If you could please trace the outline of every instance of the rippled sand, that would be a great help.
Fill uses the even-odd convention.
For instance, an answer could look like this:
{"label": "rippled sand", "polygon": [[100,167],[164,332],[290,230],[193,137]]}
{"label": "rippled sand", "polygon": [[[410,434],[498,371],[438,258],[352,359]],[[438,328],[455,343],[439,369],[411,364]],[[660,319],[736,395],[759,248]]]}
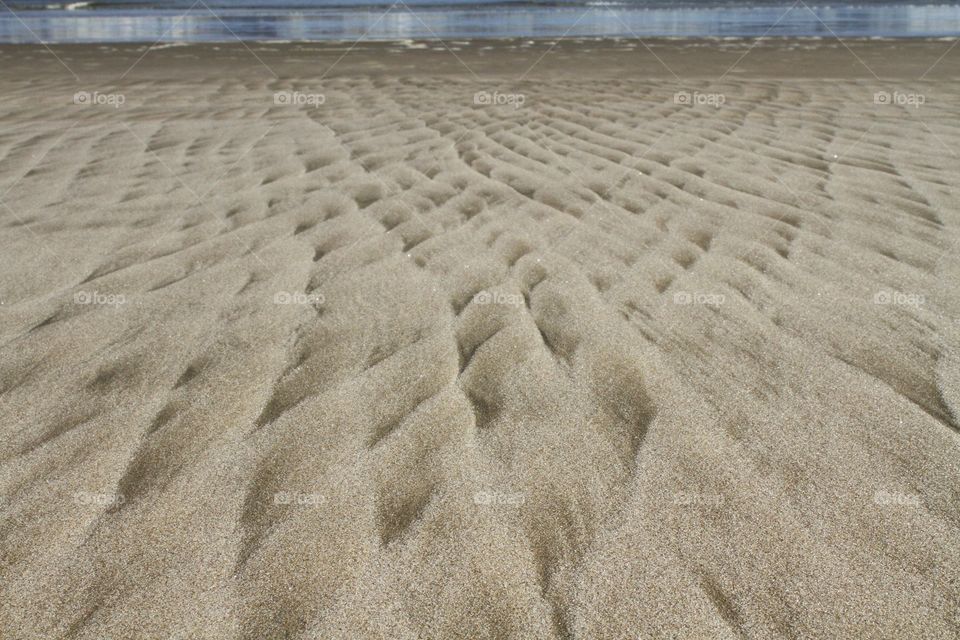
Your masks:
{"label": "rippled sand", "polygon": [[951,42],[852,43],[827,42],[586,42],[387,45],[125,48],[57,47],[0,47],[0,638],[945,638],[960,635],[960,210],[960,75]]}

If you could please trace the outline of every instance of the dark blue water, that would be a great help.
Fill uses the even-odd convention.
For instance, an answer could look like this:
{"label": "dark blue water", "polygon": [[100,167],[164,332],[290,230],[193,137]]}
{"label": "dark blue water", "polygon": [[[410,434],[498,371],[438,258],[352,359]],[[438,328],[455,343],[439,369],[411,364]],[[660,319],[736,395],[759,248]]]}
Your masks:
{"label": "dark blue water", "polygon": [[0,42],[176,42],[193,41],[226,42],[238,39],[253,41],[289,41],[431,39],[523,37],[656,37],[755,37],[759,36],[884,37],[960,37],[960,4],[906,4],[888,1],[814,4],[817,0],[754,0],[682,0],[675,2],[664,0],[412,0],[394,4],[380,0],[92,0],[83,3],[64,0],[5,0],[6,8],[0,6]]}

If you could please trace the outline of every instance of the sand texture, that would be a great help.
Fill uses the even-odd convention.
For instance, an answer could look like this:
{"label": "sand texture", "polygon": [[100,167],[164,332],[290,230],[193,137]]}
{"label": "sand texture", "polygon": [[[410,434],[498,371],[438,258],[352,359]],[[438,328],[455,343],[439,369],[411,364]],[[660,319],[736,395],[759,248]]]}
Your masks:
{"label": "sand texture", "polygon": [[392,45],[127,48],[57,47],[0,47],[0,638],[634,639],[641,638],[956,638],[960,636],[960,54],[946,43],[805,43],[616,43]]}

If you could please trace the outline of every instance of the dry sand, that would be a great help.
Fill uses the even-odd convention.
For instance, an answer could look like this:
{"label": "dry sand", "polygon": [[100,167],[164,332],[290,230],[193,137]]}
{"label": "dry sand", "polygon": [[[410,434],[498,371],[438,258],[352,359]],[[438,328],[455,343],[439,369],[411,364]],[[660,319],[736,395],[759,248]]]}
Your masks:
{"label": "dry sand", "polygon": [[[433,44],[140,47],[0,47],[0,638],[954,638],[960,636],[960,210],[960,51],[949,42],[590,42]],[[875,104],[877,91],[905,104]]]}

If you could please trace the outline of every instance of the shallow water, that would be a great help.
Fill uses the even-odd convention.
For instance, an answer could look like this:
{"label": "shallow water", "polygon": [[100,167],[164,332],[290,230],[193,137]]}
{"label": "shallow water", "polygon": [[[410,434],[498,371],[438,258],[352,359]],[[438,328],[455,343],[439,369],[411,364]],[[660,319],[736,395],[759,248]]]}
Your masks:
{"label": "shallow water", "polygon": [[179,41],[284,40],[307,41],[367,39],[371,40],[585,36],[636,37],[664,36],[687,37],[815,36],[830,37],[943,37],[960,35],[960,4],[911,5],[882,2],[820,6],[792,3],[686,2],[679,3],[594,0],[558,3],[506,2],[499,0],[417,0],[391,5],[379,0],[326,1],[308,0],[257,0],[194,2],[187,0],[140,2],[122,1],[55,3],[45,0],[22,0],[0,11],[0,42],[172,42]]}

